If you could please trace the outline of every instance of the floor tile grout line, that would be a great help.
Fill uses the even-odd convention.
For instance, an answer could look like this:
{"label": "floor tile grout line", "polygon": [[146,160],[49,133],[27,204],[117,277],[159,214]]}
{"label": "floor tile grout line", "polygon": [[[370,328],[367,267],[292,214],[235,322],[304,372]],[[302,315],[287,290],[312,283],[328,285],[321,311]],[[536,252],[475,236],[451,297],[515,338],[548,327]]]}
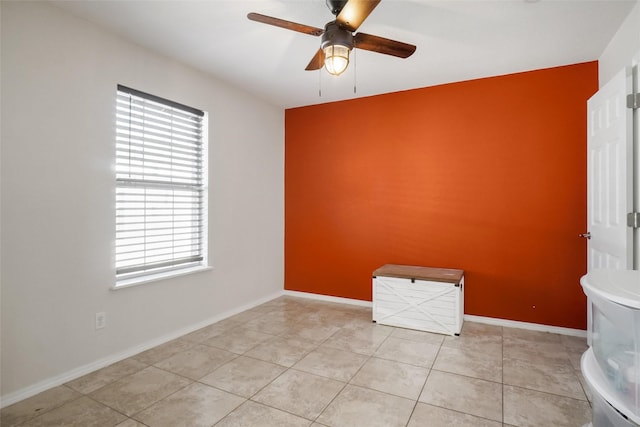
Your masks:
{"label": "floor tile grout line", "polygon": [[[197,383],[204,386],[210,387],[223,392],[228,393],[227,391],[205,384],[198,382],[200,381],[188,379],[192,382],[183,387],[156,401],[151,404],[143,409],[132,414],[128,418],[145,425],[144,423],[135,417],[141,413],[149,409],[160,402],[165,401],[174,395]],[[244,403],[247,399],[241,396],[235,395],[237,394],[229,393],[241,398],[245,400],[228,413],[232,412]],[[173,372],[165,371],[171,373]]]}
{"label": "floor tile grout line", "polygon": [[503,384],[503,386],[511,387],[543,394],[556,398],[558,398],[569,399],[577,402],[581,402],[589,404],[589,401],[585,398],[584,400],[573,397],[561,395],[554,393],[549,392],[530,388],[516,385],[507,384]]}
{"label": "floor tile grout line", "polygon": [[500,385],[504,384],[502,381],[490,380],[484,378],[480,378],[472,376],[467,374],[463,374],[454,372],[446,371],[432,367],[429,371],[434,371],[447,374],[454,375],[461,377],[467,378],[468,379],[482,381]]}
{"label": "floor tile grout line", "polygon": [[[19,427],[36,419],[44,415],[62,407],[70,403],[74,402],[83,397],[88,397],[88,396],[73,389],[69,387],[64,384],[57,387],[62,387],[70,389],[74,392],[79,393],[79,396],[72,398],[52,407],[41,413],[35,414],[34,416],[30,417],[15,425],[15,427]],[[0,414],[0,426],[2,423],[1,412]]]}
{"label": "floor tile grout line", "polygon": [[[269,407],[276,410],[285,412],[298,417],[311,421],[311,423],[315,423],[315,419],[311,420],[298,414],[293,413],[284,409],[275,407],[259,401],[253,400],[255,396],[259,394],[259,393],[270,385],[287,372],[294,370],[298,372],[302,372],[314,375],[314,374],[294,369],[296,362],[292,366],[286,367],[282,365],[277,365],[286,368],[277,376],[252,395],[252,396],[246,399],[246,401],[249,401]],[[318,344],[314,343],[315,347],[310,350],[303,357],[298,360],[298,362],[308,355],[310,353],[318,349],[323,343]],[[325,406],[318,416],[319,417],[322,412],[327,408]],[[230,414],[229,412],[223,419]],[[323,342],[329,338],[326,338]],[[337,331],[333,333],[335,334],[337,332]],[[245,357],[250,357],[249,355]],[[254,360],[259,360],[258,358]],[[323,376],[315,375],[321,377]],[[223,421],[221,419],[219,422]],[[247,350],[247,352],[249,351],[251,350]],[[345,388],[344,387],[340,391]],[[273,362],[268,362],[271,363]],[[325,378],[327,377],[322,377]]]}
{"label": "floor tile grout line", "polygon": [[[358,369],[351,377],[348,381],[344,382],[331,377],[327,377],[320,375],[300,370],[295,368],[295,365],[305,358],[306,356],[314,351],[316,351],[321,347],[332,337],[337,334],[344,329],[344,325],[343,327],[338,327],[336,331],[335,331],[312,349],[304,356],[295,363],[280,374],[281,375],[290,370],[294,370],[298,372],[301,372],[325,378],[344,383],[343,387],[336,394],[324,407],[320,412],[311,422],[313,423],[317,422],[317,420],[335,400],[343,391],[348,385],[356,386],[350,383],[351,381],[368,361],[374,356],[372,355],[367,355],[366,354],[367,358]],[[381,345],[392,334],[390,333],[381,342],[376,349]],[[276,380],[275,379],[268,384],[263,387],[263,389]],[[360,353],[350,352],[354,354],[358,354]]]}
{"label": "floor tile grout line", "polygon": [[[300,418],[300,415],[292,413],[280,408],[273,407],[265,403],[253,400],[253,398],[287,372],[291,370],[294,366],[284,366],[270,361],[266,361],[246,355],[249,352],[265,342],[262,342],[257,344],[243,353],[238,355],[233,359],[220,366],[208,374],[199,379],[201,379],[221,368],[232,361],[240,357],[245,357],[264,362],[273,364],[284,368],[283,371],[263,386],[249,397],[241,396],[232,392],[227,391],[211,385],[203,383],[205,385],[216,388],[225,392],[230,393],[245,399],[245,403],[249,401],[269,407],[273,409],[289,413]],[[315,346],[305,354],[302,358],[306,357],[306,355],[318,348],[320,344],[313,343]],[[232,411],[216,423],[217,424],[232,413]],[[285,338],[281,336],[275,336],[267,340],[279,338]],[[311,341],[307,340],[306,341],[311,343]],[[238,406],[239,408],[242,404]]]}
{"label": "floor tile grout line", "polygon": [[121,414],[127,418],[128,419],[132,417],[125,414],[119,410],[111,407],[102,402],[99,401],[95,399],[91,396],[87,395],[83,396],[86,397],[101,405],[102,405],[116,412]]}
{"label": "floor tile grout line", "polygon": [[[191,379],[167,370],[151,365],[149,365],[155,368],[163,371],[180,377],[189,381],[189,383],[167,395],[153,402],[145,408],[138,411],[128,416],[130,418],[135,419],[134,416],[150,408],[156,404],[181,391],[197,382],[197,381]],[[111,408],[114,409],[116,408]]]}
{"label": "floor tile grout line", "polygon": [[492,422],[495,423],[504,424],[504,422],[489,418],[479,415],[473,414],[455,409],[449,408],[432,403],[422,402],[418,401],[417,403],[438,408],[457,413],[462,415],[471,416],[471,417]]}
{"label": "floor tile grout line", "polygon": [[[209,346],[210,347],[227,351],[234,354],[235,357],[219,366],[217,368],[206,374],[197,380],[193,380],[171,371],[158,367],[154,365],[150,365],[162,370],[192,381],[192,383],[186,385],[180,389],[163,398],[156,401],[148,407],[137,412],[129,417],[140,423],[140,421],[132,417],[148,409],[154,405],[168,398],[172,395],[195,383],[201,384],[201,385],[213,388],[222,392],[230,394],[245,399],[242,403],[236,407],[215,423],[214,425],[220,422],[245,403],[249,401],[264,405],[263,403],[252,400],[253,397],[283,374],[289,370],[289,368],[284,367],[285,369],[271,381],[259,390],[255,392],[252,396],[248,398],[240,395],[200,381],[203,378],[214,372],[218,369],[244,355],[232,352],[227,349],[224,349],[219,347]],[[247,352],[261,344],[260,342],[253,347],[246,351]],[[170,356],[156,363],[159,363],[173,356]],[[231,329],[235,329],[243,325],[241,324]],[[282,410],[277,408],[272,408],[275,409]],[[202,343],[204,345],[208,345],[203,343]]]}
{"label": "floor tile grout line", "polygon": [[[139,361],[133,358],[133,356],[122,360],[122,361],[130,359],[136,360],[136,361],[145,365],[143,368],[117,378],[103,385],[96,389],[86,393],[75,389],[73,387],[66,385],[70,383],[62,384],[68,387],[75,391],[83,394],[88,396],[93,393],[97,392],[103,388],[122,380],[136,374],[141,371],[153,365],[148,363]],[[101,370],[113,365],[113,364],[103,368],[99,369],[90,373],[85,375],[90,375]],[[116,362],[114,363],[120,363]]]}
{"label": "floor tile grout line", "polygon": [[549,395],[551,395],[557,397],[571,399],[578,401],[580,401],[590,403],[586,397],[586,395],[585,394],[585,399],[582,399],[574,397],[542,390],[521,385],[512,384],[508,383],[503,383],[503,386],[514,387],[535,392],[543,393]]}
{"label": "floor tile grout line", "polygon": [[324,407],[312,421],[312,424],[316,422],[333,402],[336,400],[349,384],[348,383],[344,383],[342,387],[335,395]]}
{"label": "floor tile grout line", "polygon": [[420,402],[420,398],[426,386],[427,382],[433,371],[433,367],[442,347],[443,340],[437,352],[431,365],[428,369],[428,372],[417,398],[416,399],[410,415],[407,421],[406,426],[407,427],[411,421],[412,418],[417,407]]}

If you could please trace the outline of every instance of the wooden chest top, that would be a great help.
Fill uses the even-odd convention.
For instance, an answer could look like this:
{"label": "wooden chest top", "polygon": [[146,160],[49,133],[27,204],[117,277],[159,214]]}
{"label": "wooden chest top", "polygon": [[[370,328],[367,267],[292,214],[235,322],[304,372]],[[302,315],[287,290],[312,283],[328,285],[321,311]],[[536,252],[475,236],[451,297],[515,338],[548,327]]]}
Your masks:
{"label": "wooden chest top", "polygon": [[402,278],[428,281],[432,281],[452,283],[459,283],[464,274],[464,270],[455,269],[437,268],[414,266],[390,264],[387,264],[373,271],[373,277],[380,276]]}

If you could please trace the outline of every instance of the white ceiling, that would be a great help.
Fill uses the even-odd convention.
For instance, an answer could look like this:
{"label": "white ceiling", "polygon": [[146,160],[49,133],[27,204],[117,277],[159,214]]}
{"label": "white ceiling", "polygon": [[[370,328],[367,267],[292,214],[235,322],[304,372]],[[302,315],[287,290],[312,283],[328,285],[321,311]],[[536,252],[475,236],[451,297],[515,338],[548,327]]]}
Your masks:
{"label": "white ceiling", "polygon": [[595,60],[599,57],[637,0],[450,0],[442,1],[420,0],[383,0],[362,25],[359,31],[417,45],[417,50],[411,58],[403,59],[356,49],[355,61],[343,75],[334,78],[324,71],[304,71],[305,67],[320,45],[320,38],[247,20],[246,13],[255,12],[321,28],[333,18],[323,0],[180,0],[130,1],[114,0],[92,1],[54,0],[54,4],[109,29],[136,43],[185,63],[256,95],[273,104],[287,108],[430,86],[446,83]]}

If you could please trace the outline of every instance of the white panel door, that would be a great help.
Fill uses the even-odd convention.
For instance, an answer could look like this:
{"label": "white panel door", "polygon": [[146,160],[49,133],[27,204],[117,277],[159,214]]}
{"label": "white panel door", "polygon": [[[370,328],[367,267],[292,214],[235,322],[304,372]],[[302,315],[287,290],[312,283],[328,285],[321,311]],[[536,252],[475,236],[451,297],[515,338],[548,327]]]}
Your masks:
{"label": "white panel door", "polygon": [[[640,212],[640,109],[636,109],[634,113],[633,136],[633,143],[635,155],[633,162],[633,188],[633,212]],[[633,62],[633,93],[640,93],[640,51],[638,51],[634,57]],[[634,269],[640,270],[640,229],[636,228],[633,232],[634,236]]]}
{"label": "white panel door", "polygon": [[622,71],[588,100],[588,165],[587,226],[591,237],[588,241],[587,250],[587,267],[589,272],[595,268],[629,269],[633,267],[632,249],[633,245],[633,229],[627,226],[627,213],[631,212],[633,199],[632,190],[633,157],[632,146],[632,110],[626,107],[626,97],[631,91],[631,68]]}

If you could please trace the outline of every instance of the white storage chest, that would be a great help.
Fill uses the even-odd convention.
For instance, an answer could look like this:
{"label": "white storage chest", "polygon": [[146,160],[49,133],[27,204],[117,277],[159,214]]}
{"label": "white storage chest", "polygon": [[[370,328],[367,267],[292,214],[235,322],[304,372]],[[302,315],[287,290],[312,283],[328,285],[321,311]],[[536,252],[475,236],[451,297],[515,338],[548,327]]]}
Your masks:
{"label": "white storage chest", "polygon": [[373,321],[382,324],[450,335],[459,335],[462,327],[464,308],[464,270],[386,264],[373,272]]}

